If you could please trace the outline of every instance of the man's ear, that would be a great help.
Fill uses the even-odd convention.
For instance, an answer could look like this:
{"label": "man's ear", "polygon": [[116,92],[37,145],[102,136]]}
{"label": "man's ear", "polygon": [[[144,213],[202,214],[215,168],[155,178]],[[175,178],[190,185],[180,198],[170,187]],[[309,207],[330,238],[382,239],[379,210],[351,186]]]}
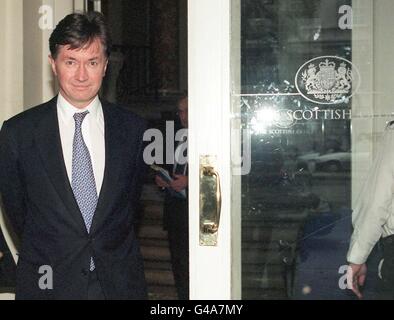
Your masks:
{"label": "man's ear", "polygon": [[103,78],[105,76],[108,64],[109,60],[107,57],[105,64],[103,75]]}
{"label": "man's ear", "polygon": [[48,59],[51,66],[53,72],[56,77],[57,75],[56,66],[55,61],[51,55],[50,53],[48,56]]}

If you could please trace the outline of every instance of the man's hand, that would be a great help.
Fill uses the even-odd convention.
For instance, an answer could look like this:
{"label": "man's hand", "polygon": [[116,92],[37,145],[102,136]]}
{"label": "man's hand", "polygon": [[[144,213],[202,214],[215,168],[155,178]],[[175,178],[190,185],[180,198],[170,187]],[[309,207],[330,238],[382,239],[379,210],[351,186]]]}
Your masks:
{"label": "man's hand", "polygon": [[350,283],[351,289],[356,295],[360,299],[364,298],[363,297],[360,290],[360,286],[364,285],[367,273],[367,268],[365,263],[363,264],[357,264],[349,263],[349,268],[347,272],[347,281],[349,285]]}
{"label": "man's hand", "polygon": [[170,183],[170,187],[176,191],[179,192],[185,189],[188,185],[188,176],[174,174],[174,180]]}
{"label": "man's hand", "polygon": [[155,177],[155,181],[156,185],[157,185],[162,188],[168,188],[169,186],[169,184],[164,181],[160,176],[156,175]]}

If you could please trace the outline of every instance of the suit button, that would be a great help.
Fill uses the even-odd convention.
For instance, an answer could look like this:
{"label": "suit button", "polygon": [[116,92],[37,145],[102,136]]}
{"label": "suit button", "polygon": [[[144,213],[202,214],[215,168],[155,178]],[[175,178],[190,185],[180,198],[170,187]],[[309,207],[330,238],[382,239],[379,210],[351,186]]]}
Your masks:
{"label": "suit button", "polygon": [[88,275],[88,271],[86,269],[82,269],[82,272],[81,270],[82,275],[87,276]]}

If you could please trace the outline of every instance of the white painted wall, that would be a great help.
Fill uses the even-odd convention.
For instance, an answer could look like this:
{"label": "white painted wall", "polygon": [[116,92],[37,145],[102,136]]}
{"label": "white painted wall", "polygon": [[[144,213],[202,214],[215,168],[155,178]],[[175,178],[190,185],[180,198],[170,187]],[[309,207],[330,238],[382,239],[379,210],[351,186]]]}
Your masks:
{"label": "white painted wall", "polygon": [[[2,98],[2,103],[0,109],[0,123],[2,124],[4,120],[23,110],[23,19],[23,0],[0,0],[0,30],[3,30],[0,34],[0,42],[2,45],[2,50],[0,50],[0,95]],[[1,210],[0,213],[0,224],[9,247],[13,254],[14,258],[16,257],[16,249],[7,231],[3,229],[5,224]],[[5,300],[14,299],[14,295],[9,293],[4,293],[0,295],[0,300]]]}
{"label": "white painted wall", "polygon": [[23,49],[23,0],[0,0],[0,31],[0,41],[1,45],[0,56],[0,95],[2,99],[0,110],[0,123],[11,116],[23,110]]}

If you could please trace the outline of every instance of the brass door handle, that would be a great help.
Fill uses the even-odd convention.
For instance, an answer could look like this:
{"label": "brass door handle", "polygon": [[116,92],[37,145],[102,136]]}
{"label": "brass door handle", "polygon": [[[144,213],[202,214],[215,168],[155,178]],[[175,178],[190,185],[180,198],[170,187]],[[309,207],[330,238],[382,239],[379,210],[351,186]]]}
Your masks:
{"label": "brass door handle", "polygon": [[221,208],[221,195],[220,178],[215,166],[216,159],[211,156],[203,156],[200,160],[200,245],[213,246],[217,244],[217,233],[219,228]]}

